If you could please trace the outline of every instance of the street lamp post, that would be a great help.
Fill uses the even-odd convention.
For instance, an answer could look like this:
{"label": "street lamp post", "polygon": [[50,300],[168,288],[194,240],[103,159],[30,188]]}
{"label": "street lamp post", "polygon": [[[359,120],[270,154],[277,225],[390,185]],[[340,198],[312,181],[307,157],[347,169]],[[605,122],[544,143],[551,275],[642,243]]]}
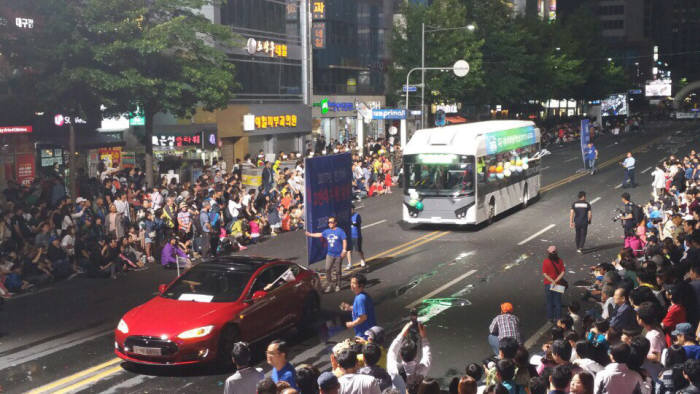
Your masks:
{"label": "street lamp post", "polygon": [[[421,98],[421,128],[425,128],[424,117],[424,112],[425,83],[424,79],[426,67],[425,66],[425,33],[428,32],[453,31],[456,30],[467,30],[473,32],[476,28],[475,24],[470,24],[466,26],[450,28],[438,28],[424,25],[426,24],[422,22],[421,27]],[[408,98],[408,92],[406,97]]]}

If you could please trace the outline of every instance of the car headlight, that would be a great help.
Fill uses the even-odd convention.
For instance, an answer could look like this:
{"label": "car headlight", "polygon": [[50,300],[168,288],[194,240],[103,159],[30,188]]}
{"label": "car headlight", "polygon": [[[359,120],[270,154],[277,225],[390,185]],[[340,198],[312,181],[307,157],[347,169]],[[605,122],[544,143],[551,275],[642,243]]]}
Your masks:
{"label": "car headlight", "polygon": [[185,331],[176,336],[181,339],[186,339],[197,338],[206,336],[211,333],[214,327],[213,325],[205,326]]}
{"label": "car headlight", "polygon": [[117,330],[123,333],[124,334],[128,334],[129,330],[128,326],[124,320],[122,318],[117,325]]}

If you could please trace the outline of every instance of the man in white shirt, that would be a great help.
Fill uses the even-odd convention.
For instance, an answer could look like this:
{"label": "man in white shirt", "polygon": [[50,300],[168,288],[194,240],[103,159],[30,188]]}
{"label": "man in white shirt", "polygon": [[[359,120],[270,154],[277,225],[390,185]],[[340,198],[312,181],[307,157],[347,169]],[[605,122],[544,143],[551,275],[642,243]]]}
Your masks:
{"label": "man in white shirt", "polygon": [[622,188],[632,187],[636,187],[637,185],[635,181],[635,169],[636,161],[631,152],[628,152],[625,160],[621,163],[625,170],[623,185]]}
{"label": "man in white shirt", "polygon": [[620,343],[610,347],[610,356],[612,363],[608,364],[604,369],[595,376],[594,392],[600,394],[628,394],[639,393],[643,384],[642,378],[637,372],[630,370],[626,364],[630,357],[630,346],[624,343]]}
{"label": "man in white shirt", "polygon": [[340,384],[340,394],[381,394],[378,381],[373,376],[356,373],[358,368],[357,352],[349,348],[341,350],[337,355],[336,360],[342,374],[338,380]]}
{"label": "man in white shirt", "polygon": [[666,176],[665,172],[660,164],[656,166],[656,167],[652,175],[653,179],[652,184],[653,193],[654,197],[658,199],[662,195],[662,191],[666,188]]}
{"label": "man in white shirt", "polygon": [[[432,360],[430,347],[425,328],[422,324],[418,323],[408,322],[389,347],[387,354],[387,371],[391,377],[395,387],[405,383],[405,387],[410,388],[416,388],[428,373]],[[408,336],[410,330],[416,323],[420,337],[420,341],[422,346],[421,351],[422,356],[420,361],[416,361],[417,351],[418,344]]]}
{"label": "man in white shirt", "polygon": [[231,356],[233,361],[236,366],[237,371],[225,381],[225,385],[224,394],[248,394],[256,392],[256,384],[265,377],[260,368],[254,368],[250,366],[251,352],[247,343],[243,342],[239,342],[234,344]]}

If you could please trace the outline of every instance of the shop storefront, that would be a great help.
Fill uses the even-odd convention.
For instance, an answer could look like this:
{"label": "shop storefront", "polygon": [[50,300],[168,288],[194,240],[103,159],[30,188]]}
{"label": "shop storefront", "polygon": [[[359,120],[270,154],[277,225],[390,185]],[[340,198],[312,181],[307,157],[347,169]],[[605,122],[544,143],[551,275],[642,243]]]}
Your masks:
{"label": "shop storefront", "polygon": [[250,153],[254,155],[261,150],[268,155],[280,152],[302,152],[311,131],[311,107],[299,104],[252,104],[250,105],[232,105],[227,108],[216,112],[217,126],[221,143],[222,158],[229,164],[234,163],[236,158],[243,159],[246,154]]}
{"label": "shop storefront", "polygon": [[171,179],[173,174],[177,175],[176,179],[183,182],[196,180],[203,171],[204,166],[210,165],[220,158],[219,147],[220,143],[215,125],[190,125],[180,126],[156,127],[151,140],[155,161],[158,165],[158,173]]}
{"label": "shop storefront", "polygon": [[34,150],[31,137],[33,127],[29,125],[23,126],[0,126],[0,186],[5,187],[8,180],[13,180],[25,185],[29,185],[34,179],[36,171],[36,166]]}
{"label": "shop storefront", "polygon": [[[385,106],[385,96],[327,96],[317,95],[312,97],[314,103],[312,112],[313,116],[313,134],[314,138],[324,137],[325,141],[329,142],[336,140],[342,143],[349,139],[357,139],[357,105],[362,102],[370,109],[379,109]],[[385,130],[385,123],[376,121],[363,125],[363,131],[366,138],[383,138]]]}

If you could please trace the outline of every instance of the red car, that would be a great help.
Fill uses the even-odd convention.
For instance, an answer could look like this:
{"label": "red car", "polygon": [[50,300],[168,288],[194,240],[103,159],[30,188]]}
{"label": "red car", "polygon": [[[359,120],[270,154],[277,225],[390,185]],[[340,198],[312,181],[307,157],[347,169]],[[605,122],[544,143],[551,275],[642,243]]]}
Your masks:
{"label": "red car", "polygon": [[184,273],[169,285],[160,285],[158,296],[126,313],[120,321],[115,331],[115,354],[126,361],[143,364],[172,365],[192,364],[210,361],[230,362],[230,355],[233,344],[238,341],[253,342],[295,325],[305,325],[313,320],[320,308],[320,280],[315,272],[292,262],[247,256],[230,256],[217,258],[200,263]]}

